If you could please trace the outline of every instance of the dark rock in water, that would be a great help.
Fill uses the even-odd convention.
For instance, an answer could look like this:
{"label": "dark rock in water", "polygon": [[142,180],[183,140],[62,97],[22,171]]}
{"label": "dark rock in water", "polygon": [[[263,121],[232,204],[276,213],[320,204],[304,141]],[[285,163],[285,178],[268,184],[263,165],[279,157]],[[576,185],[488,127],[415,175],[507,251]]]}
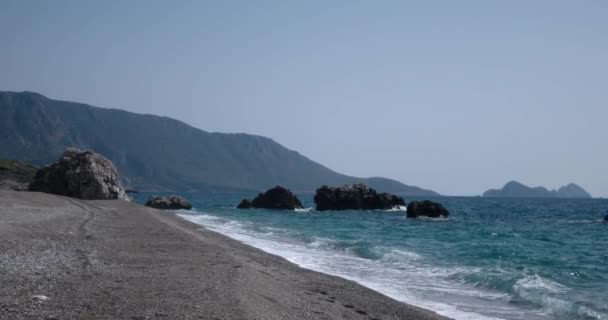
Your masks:
{"label": "dark rock in water", "polygon": [[237,207],[239,209],[248,209],[252,208],[252,203],[251,201],[247,199],[243,199],[239,204]]}
{"label": "dark rock in water", "polygon": [[29,186],[29,191],[37,191],[88,200],[106,200],[115,199],[130,200],[120,184],[116,169],[112,162],[104,157],[92,151],[83,151],[76,149],[68,148],[63,154],[57,162],[52,164],[37,171]]}
{"label": "dark rock in water", "polygon": [[449,211],[439,203],[427,200],[422,201],[413,201],[408,204],[407,209],[407,218],[414,218],[422,216],[435,218],[446,217],[449,215]]}
{"label": "dark rock in water", "polygon": [[340,187],[333,187],[323,186],[317,190],[314,199],[316,205],[316,209],[320,211],[333,210],[385,210],[394,208],[400,206],[405,206],[404,200],[398,196],[386,193],[377,193],[374,189],[370,188],[363,184],[353,184]]}
{"label": "dark rock in water", "polygon": [[608,223],[608,215],[606,215],[604,219],[604,221],[607,221]]}
{"label": "dark rock in water", "polygon": [[179,196],[172,195],[170,196],[151,196],[145,204],[145,206],[163,210],[178,210],[183,209],[188,210],[192,209],[192,204],[184,198]]}
{"label": "dark rock in water", "polygon": [[302,204],[296,196],[289,190],[280,186],[275,187],[263,193],[261,193],[252,201],[245,199],[239,204],[238,208],[242,209],[255,208],[271,209],[294,210],[303,208]]}

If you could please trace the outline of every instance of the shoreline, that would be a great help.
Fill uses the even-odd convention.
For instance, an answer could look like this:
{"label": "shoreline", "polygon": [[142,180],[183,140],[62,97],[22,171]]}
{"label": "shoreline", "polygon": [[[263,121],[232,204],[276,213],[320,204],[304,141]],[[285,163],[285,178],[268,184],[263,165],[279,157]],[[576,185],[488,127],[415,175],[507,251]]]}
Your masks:
{"label": "shoreline", "polygon": [[37,318],[50,319],[87,319],[106,318],[129,319],[411,319],[448,319],[431,311],[403,303],[350,280],[302,268],[284,259],[186,220],[171,212],[163,212],[136,204],[122,201],[85,201],[40,193],[0,191],[0,279],[4,285],[0,289],[0,318],[21,319]]}

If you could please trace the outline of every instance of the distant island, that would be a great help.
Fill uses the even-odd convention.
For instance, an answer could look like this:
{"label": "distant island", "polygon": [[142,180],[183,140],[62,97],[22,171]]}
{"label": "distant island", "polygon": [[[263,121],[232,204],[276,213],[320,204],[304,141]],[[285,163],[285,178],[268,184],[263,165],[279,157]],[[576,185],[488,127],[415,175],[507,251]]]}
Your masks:
{"label": "distant island", "polygon": [[161,116],[138,114],[116,109],[97,108],[86,104],[49,99],[39,93],[0,91],[0,159],[14,159],[37,166],[42,166],[55,161],[67,147],[94,150],[111,160],[115,164],[126,187],[140,191],[200,192],[221,192],[260,191],[276,185],[282,185],[300,193],[313,192],[321,185],[340,185],[356,183],[364,183],[380,192],[386,192],[407,196],[437,196],[437,192],[403,184],[398,181],[382,177],[362,178],[345,175],[334,171],[266,137],[244,134],[217,133],[204,131],[177,120]]}
{"label": "distant island", "polygon": [[541,186],[537,187],[529,187],[516,181],[510,181],[501,189],[492,189],[487,191],[482,195],[485,197],[516,198],[593,198],[590,194],[581,187],[573,183],[563,186],[556,190],[549,190],[546,188]]}

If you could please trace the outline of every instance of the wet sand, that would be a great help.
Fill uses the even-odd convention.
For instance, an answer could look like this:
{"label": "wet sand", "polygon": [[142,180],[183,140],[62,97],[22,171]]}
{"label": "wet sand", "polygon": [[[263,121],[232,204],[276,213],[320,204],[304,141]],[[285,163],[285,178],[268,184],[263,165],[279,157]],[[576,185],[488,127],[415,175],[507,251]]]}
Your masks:
{"label": "wet sand", "polygon": [[84,201],[41,193],[0,191],[0,319],[300,319],[446,319],[432,312],[402,303],[348,280],[303,269],[285,260],[183,220],[173,214],[122,201]]}

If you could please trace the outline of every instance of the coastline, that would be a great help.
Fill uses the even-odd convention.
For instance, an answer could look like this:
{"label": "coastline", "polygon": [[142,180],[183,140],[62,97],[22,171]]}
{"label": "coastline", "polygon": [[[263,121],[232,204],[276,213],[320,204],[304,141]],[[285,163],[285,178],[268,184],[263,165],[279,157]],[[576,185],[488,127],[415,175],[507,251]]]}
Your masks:
{"label": "coastline", "polygon": [[[0,289],[0,318],[87,319],[106,318],[129,319],[412,319],[448,319],[430,311],[400,302],[349,280],[301,268],[291,262],[185,220],[170,212],[164,212],[123,201],[86,201],[39,193],[0,191],[0,279],[4,285]],[[37,294],[48,298],[33,298]]]}

